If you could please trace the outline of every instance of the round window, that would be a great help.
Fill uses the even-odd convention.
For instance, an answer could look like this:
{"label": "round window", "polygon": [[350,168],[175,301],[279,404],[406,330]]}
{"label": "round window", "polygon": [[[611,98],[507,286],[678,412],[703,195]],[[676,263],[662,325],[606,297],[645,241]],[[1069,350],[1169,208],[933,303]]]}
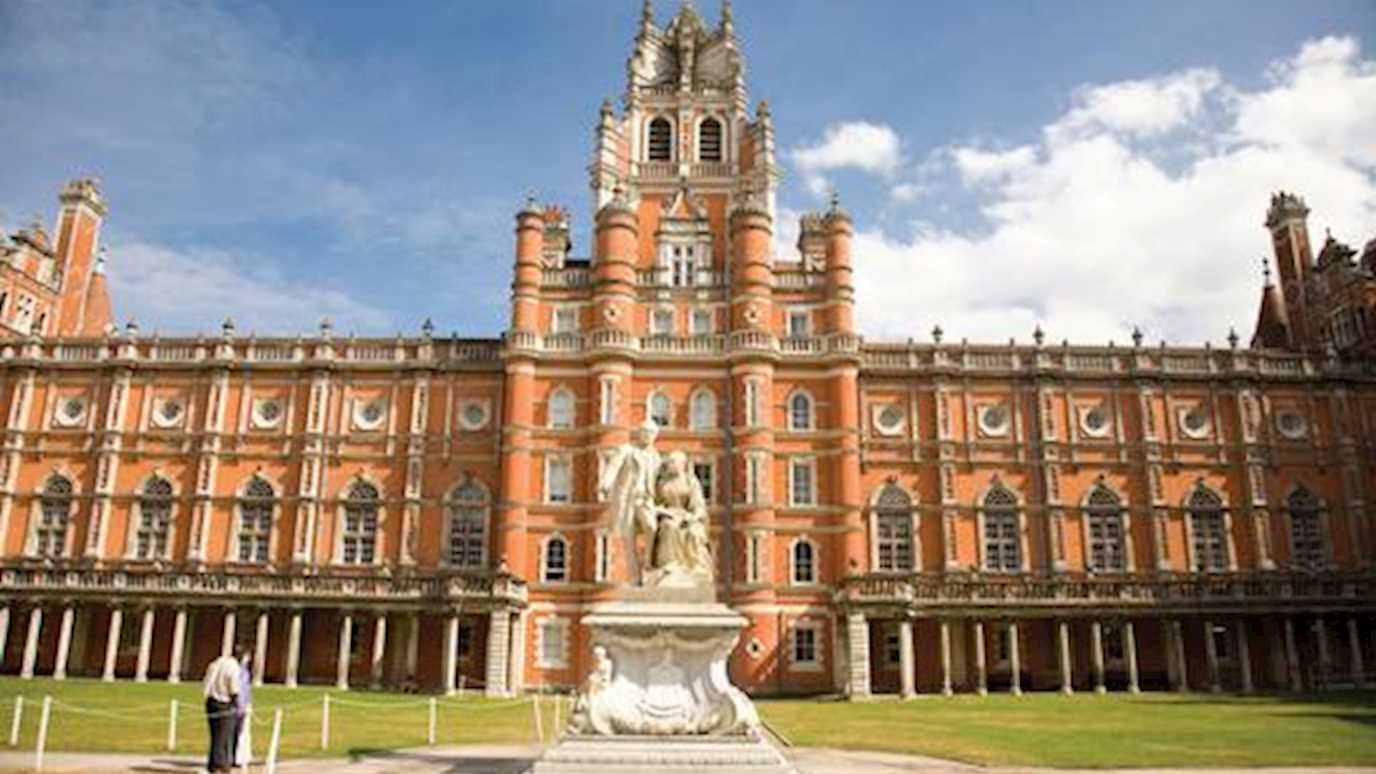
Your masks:
{"label": "round window", "polygon": [[487,425],[489,418],[489,411],[488,404],[483,401],[471,400],[463,403],[460,408],[460,421],[463,427],[468,430],[478,430]]}
{"label": "round window", "polygon": [[276,426],[280,421],[284,411],[282,403],[276,398],[260,400],[256,402],[253,416],[255,423],[258,427],[268,428]]}
{"label": "round window", "polygon": [[1300,414],[1293,410],[1284,410],[1277,414],[1277,427],[1281,434],[1287,438],[1296,439],[1304,437],[1307,433],[1307,420]]}
{"label": "round window", "polygon": [[1200,438],[1206,435],[1210,428],[1210,421],[1208,416],[1201,407],[1195,407],[1183,413],[1181,417],[1181,426],[1185,434],[1193,438]]}
{"label": "round window", "polygon": [[1007,434],[1009,419],[1009,413],[1007,408],[1004,404],[985,405],[979,413],[978,423],[981,430],[986,436],[1002,436]]}
{"label": "round window", "polygon": [[904,415],[902,410],[898,405],[889,404],[877,408],[874,416],[875,428],[882,435],[896,435],[903,429]]}
{"label": "round window", "polygon": [[1110,426],[1108,414],[1102,407],[1094,407],[1089,409],[1083,414],[1082,425],[1085,433],[1093,437],[1102,437],[1108,433]]}

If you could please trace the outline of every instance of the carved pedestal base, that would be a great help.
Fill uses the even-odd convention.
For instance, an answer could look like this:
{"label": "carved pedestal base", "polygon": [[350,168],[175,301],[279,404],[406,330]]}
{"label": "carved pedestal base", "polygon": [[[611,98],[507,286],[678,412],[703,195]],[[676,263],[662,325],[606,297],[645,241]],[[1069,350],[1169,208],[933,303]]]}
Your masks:
{"label": "carved pedestal base", "polygon": [[702,601],[683,601],[684,593],[643,590],[638,599],[601,604],[582,620],[590,628],[594,652],[594,669],[580,695],[565,737],[534,766],[534,774],[572,774],[576,772],[662,772],[695,771],[783,773],[794,771],[780,753],[761,735],[759,720],[748,697],[728,681],[726,663],[747,621],[724,605]]}

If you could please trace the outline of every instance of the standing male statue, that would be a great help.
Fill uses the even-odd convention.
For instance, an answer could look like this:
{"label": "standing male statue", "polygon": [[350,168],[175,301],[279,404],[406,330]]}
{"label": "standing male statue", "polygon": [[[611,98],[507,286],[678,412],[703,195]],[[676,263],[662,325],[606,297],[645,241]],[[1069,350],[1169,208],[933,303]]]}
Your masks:
{"label": "standing male statue", "polygon": [[657,525],[655,495],[661,460],[654,444],[660,430],[654,420],[648,419],[633,431],[631,442],[617,447],[606,462],[599,483],[599,493],[606,504],[608,520],[615,535],[621,538],[623,558],[613,576],[618,582],[636,585],[643,583],[642,560],[638,546],[639,537],[643,534],[653,540]]}

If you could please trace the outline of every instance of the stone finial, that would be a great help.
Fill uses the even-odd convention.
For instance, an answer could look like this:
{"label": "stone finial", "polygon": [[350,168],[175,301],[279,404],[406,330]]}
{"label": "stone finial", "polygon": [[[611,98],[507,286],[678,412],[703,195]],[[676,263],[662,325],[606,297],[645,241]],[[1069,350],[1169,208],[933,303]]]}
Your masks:
{"label": "stone finial", "polygon": [[321,319],[319,326],[319,330],[320,338],[326,339],[331,337],[333,330],[333,325],[331,319],[327,317]]}
{"label": "stone finial", "polygon": [[222,335],[227,339],[232,338],[235,332],[235,324],[232,317],[226,317],[222,324]]}
{"label": "stone finial", "polygon": [[944,332],[941,326],[937,323],[933,328],[931,333],[934,343],[938,345],[942,343]]}
{"label": "stone finial", "polygon": [[720,21],[721,27],[724,31],[730,32],[733,27],[734,19],[731,0],[722,0],[721,7]]}
{"label": "stone finial", "polygon": [[1261,259],[1263,271],[1264,286],[1268,287],[1272,286],[1270,265],[1269,261],[1269,257],[1263,256]]}
{"label": "stone finial", "polygon": [[421,331],[424,338],[428,339],[432,338],[435,328],[434,324],[431,318],[427,317],[423,322],[421,327]]}
{"label": "stone finial", "polygon": [[1140,348],[1144,339],[1144,335],[1139,326],[1134,326],[1131,336],[1133,343],[1134,348]]}
{"label": "stone finial", "polygon": [[138,336],[140,329],[138,323],[134,318],[130,318],[125,325],[125,332],[126,336],[133,338]]}
{"label": "stone finial", "polygon": [[1239,336],[1234,328],[1230,327],[1227,339],[1231,350],[1237,350],[1239,342]]}
{"label": "stone finial", "polygon": [[93,270],[93,274],[97,274],[101,275],[105,274],[108,257],[108,249],[105,245],[101,245],[98,252],[96,261]]}
{"label": "stone finial", "polygon": [[1033,339],[1036,346],[1040,348],[1043,344],[1045,339],[1045,334],[1040,324],[1037,324],[1033,333]]}

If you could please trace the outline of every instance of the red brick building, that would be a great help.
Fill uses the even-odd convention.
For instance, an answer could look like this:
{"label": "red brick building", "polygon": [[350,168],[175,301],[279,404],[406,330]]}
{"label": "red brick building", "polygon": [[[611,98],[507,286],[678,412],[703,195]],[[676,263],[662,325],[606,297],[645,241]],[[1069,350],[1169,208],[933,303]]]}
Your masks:
{"label": "red brick building", "polygon": [[603,456],[648,417],[661,425],[660,448],[688,451],[710,501],[721,597],[751,620],[731,663],[735,681],[755,693],[1177,688],[1242,690],[1361,684],[1376,641],[1376,532],[1368,499],[1376,482],[1376,401],[1373,245],[1358,260],[1334,241],[1310,257],[1303,201],[1279,194],[1267,215],[1283,290],[1267,285],[1252,348],[1176,348],[1134,340],[1121,346],[989,345],[868,341],[854,327],[852,218],[837,205],[802,218],[797,259],[775,253],[777,164],[769,108],[750,106],[728,4],[712,26],[686,6],[662,29],[647,6],[630,60],[624,107],[601,106],[590,173],[594,204],[592,255],[571,254],[567,210],[530,204],[517,213],[510,327],[496,339],[357,339],[322,328],[308,337],[243,337],[228,323],[215,339],[163,339],[111,328],[101,272],[90,264],[106,205],[90,180],[64,189],[56,248],[34,227],[6,245],[0,475],[0,634],[4,672],[175,680],[196,675],[235,640],[254,645],[259,679],[453,689],[462,681],[498,694],[580,681],[590,657],[580,615],[613,591],[605,579],[609,547],[595,485]]}

